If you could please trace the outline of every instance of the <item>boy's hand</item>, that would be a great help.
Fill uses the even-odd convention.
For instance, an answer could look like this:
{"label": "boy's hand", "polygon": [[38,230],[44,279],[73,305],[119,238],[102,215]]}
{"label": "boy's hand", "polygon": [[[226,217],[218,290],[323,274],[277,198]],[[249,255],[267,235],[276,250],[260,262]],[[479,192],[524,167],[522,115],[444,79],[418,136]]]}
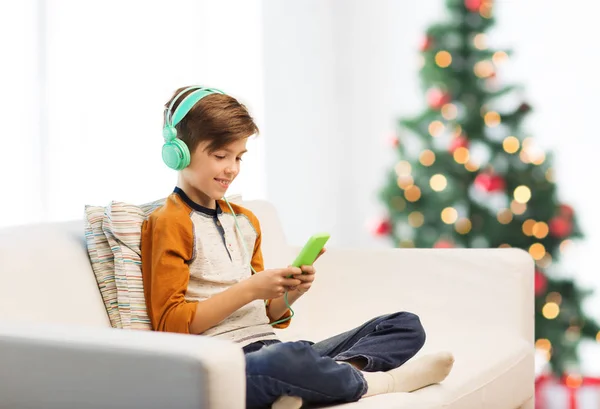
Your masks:
{"label": "boy's hand", "polygon": [[[302,274],[293,276],[302,282],[302,283],[295,287],[290,290],[296,290],[298,293],[303,294],[308,291],[311,287],[313,282],[314,282],[316,270],[314,265],[301,266]],[[315,261],[323,254],[324,254],[327,249],[323,248],[317,257]]]}
{"label": "boy's hand", "polygon": [[294,267],[286,267],[288,268],[266,270],[253,275],[247,280],[254,299],[271,299],[283,296],[286,291],[302,283],[299,279],[293,278],[286,278],[289,276],[301,275],[302,271],[301,269]]}

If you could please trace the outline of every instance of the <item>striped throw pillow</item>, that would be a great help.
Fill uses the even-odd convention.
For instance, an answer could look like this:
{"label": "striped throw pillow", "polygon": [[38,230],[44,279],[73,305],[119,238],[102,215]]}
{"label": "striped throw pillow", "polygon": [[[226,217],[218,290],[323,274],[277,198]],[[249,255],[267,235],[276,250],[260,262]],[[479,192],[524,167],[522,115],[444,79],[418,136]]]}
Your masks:
{"label": "striped throw pillow", "polygon": [[103,220],[103,230],[114,257],[114,273],[119,312],[124,329],[151,330],[151,323],[147,313],[143,287],[141,268],[141,228],[144,221],[151,212],[164,204],[165,198],[139,206],[116,201],[112,201],[110,206],[106,210]]}
{"label": "striped throw pillow", "polygon": [[85,228],[85,236],[88,253],[93,271],[112,326],[114,328],[122,328],[121,319],[117,303],[117,290],[114,275],[114,257],[112,251],[104,233],[102,225],[105,211],[105,207],[99,206],[91,206],[87,205],[85,208],[84,224]]}

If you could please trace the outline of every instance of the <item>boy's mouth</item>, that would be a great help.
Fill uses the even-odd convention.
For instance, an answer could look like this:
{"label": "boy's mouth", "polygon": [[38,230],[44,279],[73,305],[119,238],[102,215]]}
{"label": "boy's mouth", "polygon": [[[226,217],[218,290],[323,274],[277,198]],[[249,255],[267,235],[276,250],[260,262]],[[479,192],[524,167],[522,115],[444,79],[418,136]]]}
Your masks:
{"label": "boy's mouth", "polygon": [[223,188],[227,188],[230,185],[231,181],[232,180],[226,179],[221,179],[215,178],[215,179]]}

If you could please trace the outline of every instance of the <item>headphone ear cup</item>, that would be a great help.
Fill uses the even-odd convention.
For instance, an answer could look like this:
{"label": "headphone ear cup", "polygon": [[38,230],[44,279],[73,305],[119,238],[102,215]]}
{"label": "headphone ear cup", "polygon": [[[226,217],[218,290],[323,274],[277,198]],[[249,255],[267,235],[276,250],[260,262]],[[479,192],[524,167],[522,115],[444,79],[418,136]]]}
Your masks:
{"label": "headphone ear cup", "polygon": [[177,134],[177,131],[175,127],[168,125],[163,128],[163,138],[167,141],[171,141],[176,138]]}
{"label": "headphone ear cup", "polygon": [[190,164],[191,156],[188,148],[186,143],[179,139],[175,139],[171,141],[164,144],[162,150],[162,154],[163,162],[170,168],[176,170],[181,170],[185,168]]}

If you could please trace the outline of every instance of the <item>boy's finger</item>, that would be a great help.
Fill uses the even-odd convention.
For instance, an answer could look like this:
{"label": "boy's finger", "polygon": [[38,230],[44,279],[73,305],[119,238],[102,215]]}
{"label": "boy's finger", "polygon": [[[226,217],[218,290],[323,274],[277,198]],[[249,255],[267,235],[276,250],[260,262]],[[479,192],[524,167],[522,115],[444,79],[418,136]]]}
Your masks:
{"label": "boy's finger", "polygon": [[307,274],[313,274],[314,272],[315,271],[313,266],[310,266],[306,265],[308,266],[303,266],[301,267],[302,273]]}
{"label": "boy's finger", "polygon": [[285,286],[290,287],[296,286],[302,284],[302,281],[298,279],[294,278],[286,278],[282,281],[281,285]]}

